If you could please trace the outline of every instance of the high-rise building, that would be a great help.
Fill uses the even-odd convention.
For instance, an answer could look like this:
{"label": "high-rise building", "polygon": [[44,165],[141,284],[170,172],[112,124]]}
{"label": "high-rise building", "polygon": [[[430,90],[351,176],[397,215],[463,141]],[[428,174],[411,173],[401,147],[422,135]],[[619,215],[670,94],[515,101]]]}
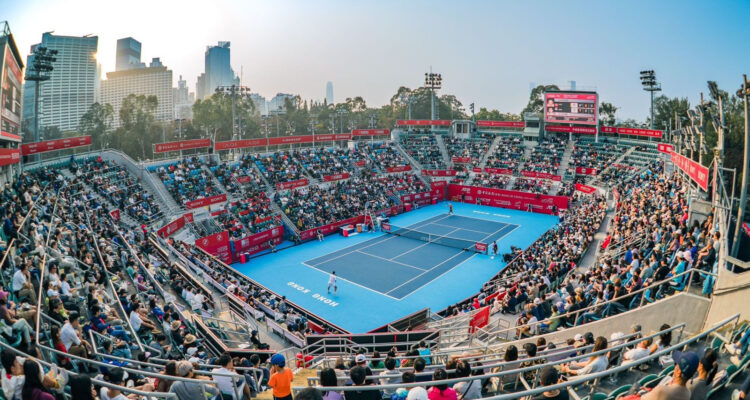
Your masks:
{"label": "high-rise building", "polygon": [[[81,117],[98,98],[100,79],[96,56],[98,45],[98,36],[75,37],[54,35],[50,33],[44,33],[41,43],[32,46],[32,51],[38,45],[43,45],[49,49],[58,51],[49,80],[44,82],[40,85],[39,114],[39,126],[42,133],[46,127],[56,127],[63,131],[76,130]],[[32,127],[34,118],[33,97],[35,82],[27,81],[24,85],[24,110],[23,117]],[[27,60],[32,60],[31,55]]]}
{"label": "high-rise building", "polygon": [[218,42],[217,46],[208,46],[205,53],[205,74],[198,78],[198,87],[196,90],[200,99],[204,99],[212,95],[218,86],[222,86],[239,85],[239,80],[235,75],[230,64],[230,42]]}
{"label": "high-rise building", "polygon": [[102,88],[101,101],[112,105],[115,117],[112,126],[116,128],[120,126],[119,111],[125,98],[131,94],[138,95],[156,95],[158,103],[155,113],[155,121],[171,121],[174,117],[174,106],[172,82],[172,71],[165,66],[154,66],[145,68],[111,72],[106,74],[107,79],[102,82]]}
{"label": "high-rise building", "polygon": [[251,93],[248,97],[254,102],[256,114],[263,116],[268,115],[267,105],[266,98],[257,93]]}
{"label": "high-rise building", "polygon": [[277,95],[269,101],[267,103],[267,112],[272,115],[273,113],[286,111],[285,106],[285,100],[289,98],[292,102],[292,105],[296,107],[294,95],[281,93],[277,93]]}
{"label": "high-rise building", "polygon": [[174,113],[174,119],[192,119],[192,106],[195,98],[194,93],[189,92],[186,81],[179,75],[178,87],[173,89]]}
{"label": "high-rise building", "polygon": [[334,100],[333,83],[329,80],[326,84],[326,96],[325,98],[328,105],[334,104]]}
{"label": "high-rise building", "polygon": [[205,97],[209,97],[206,94],[207,91],[206,86],[206,77],[205,73],[201,73],[198,77],[196,83],[196,98],[201,100],[207,98]]}
{"label": "high-rise building", "polygon": [[145,64],[141,62],[141,43],[131,37],[119,39],[118,38],[116,52],[116,71],[128,70],[129,69],[144,68]]}

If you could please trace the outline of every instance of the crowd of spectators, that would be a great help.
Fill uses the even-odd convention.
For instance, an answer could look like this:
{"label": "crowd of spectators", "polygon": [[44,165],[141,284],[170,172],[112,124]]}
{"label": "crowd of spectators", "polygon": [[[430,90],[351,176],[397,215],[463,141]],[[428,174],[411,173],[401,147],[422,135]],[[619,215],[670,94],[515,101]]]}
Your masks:
{"label": "crowd of spectators", "polygon": [[207,164],[201,159],[197,157],[189,157],[179,161],[158,167],[156,173],[162,181],[174,199],[178,204],[183,205],[189,201],[221,194],[221,191],[214,183],[211,173],[202,167]]}
{"label": "crowd of spectators", "polygon": [[503,174],[481,173],[477,173],[472,184],[484,187],[502,189],[506,189],[512,178],[512,176]]}
{"label": "crowd of spectators", "polygon": [[517,177],[513,184],[513,190],[516,190],[540,194],[548,194],[552,187],[553,183],[551,180],[543,179],[538,179]]}
{"label": "crowd of spectators", "polygon": [[567,140],[556,137],[551,137],[540,140],[538,144],[532,148],[531,154],[525,164],[523,169],[531,171],[556,174],[560,166],[561,161],[567,145]]}
{"label": "crowd of spectators", "polygon": [[446,168],[442,154],[434,135],[435,134],[408,134],[399,136],[401,144],[408,154],[426,169],[444,169]]}
{"label": "crowd of spectators", "polygon": [[520,163],[523,159],[525,149],[520,136],[504,136],[499,139],[499,141],[494,153],[488,157],[486,167],[495,168],[510,169],[516,171]]}
{"label": "crowd of spectators", "polygon": [[465,139],[453,137],[446,137],[444,141],[449,157],[469,158],[469,163],[456,163],[454,160],[454,169],[462,171],[469,170],[478,165],[489,149],[492,142],[491,140],[480,136],[480,137]]}
{"label": "crowd of spectators", "polygon": [[313,176],[321,180],[326,176],[345,173],[349,173],[353,175],[358,168],[357,163],[366,165],[370,158],[359,152],[337,148],[318,148],[316,149],[307,149],[296,152],[295,156],[308,172]]}
{"label": "crowd of spectators", "polygon": [[108,161],[104,161],[99,157],[95,159],[86,159],[75,162],[73,168],[77,176],[82,178],[85,183],[117,209],[122,210],[139,223],[146,224],[152,223],[159,213],[159,207],[150,192],[145,190],[137,178],[133,176],[123,167]]}
{"label": "crowd of spectators", "polygon": [[365,142],[358,144],[358,148],[361,153],[370,157],[377,166],[384,170],[390,167],[398,167],[410,164],[390,142],[385,142],[373,143]]}
{"label": "crowd of spectators", "polygon": [[221,163],[209,168],[214,175],[230,194],[243,197],[254,197],[264,190],[265,184],[257,171],[253,166],[254,164],[250,157],[246,155],[239,162],[231,163]]}
{"label": "crowd of spectators", "polygon": [[275,185],[281,183],[303,179],[306,178],[303,169],[297,162],[293,151],[281,151],[263,155],[252,155],[246,156],[254,161],[265,178],[270,184]]}

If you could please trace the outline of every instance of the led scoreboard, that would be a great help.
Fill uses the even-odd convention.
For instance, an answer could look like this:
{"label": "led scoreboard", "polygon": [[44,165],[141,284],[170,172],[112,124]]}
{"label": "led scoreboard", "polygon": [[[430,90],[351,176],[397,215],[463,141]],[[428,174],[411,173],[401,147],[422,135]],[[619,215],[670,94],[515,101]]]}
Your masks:
{"label": "led scoreboard", "polygon": [[582,124],[589,125],[596,125],[598,118],[598,95],[594,92],[546,92],[544,98],[544,114],[545,122],[550,123]]}

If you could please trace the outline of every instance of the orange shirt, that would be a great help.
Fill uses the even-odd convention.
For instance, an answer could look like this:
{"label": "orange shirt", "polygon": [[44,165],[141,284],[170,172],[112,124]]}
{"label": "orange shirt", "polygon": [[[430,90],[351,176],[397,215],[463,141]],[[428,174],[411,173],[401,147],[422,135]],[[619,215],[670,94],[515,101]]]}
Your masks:
{"label": "orange shirt", "polygon": [[268,385],[273,388],[273,397],[285,397],[291,395],[291,385],[293,378],[293,374],[290,368],[285,368],[280,372],[272,374],[269,380]]}

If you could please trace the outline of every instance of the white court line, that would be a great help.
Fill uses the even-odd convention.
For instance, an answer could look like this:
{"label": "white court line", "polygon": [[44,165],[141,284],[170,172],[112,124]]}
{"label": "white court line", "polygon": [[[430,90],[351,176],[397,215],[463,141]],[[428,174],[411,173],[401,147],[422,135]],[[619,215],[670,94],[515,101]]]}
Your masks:
{"label": "white court line", "polygon": [[487,234],[490,232],[475,230],[464,228],[459,228],[454,226],[442,224],[432,223],[435,225],[448,227],[455,228],[457,229],[444,235],[446,236],[451,233],[455,232],[455,230],[458,230],[468,231],[475,232],[483,234]]}
{"label": "white court line", "polygon": [[[400,301],[402,300],[391,296],[386,293],[381,292],[376,290],[349,280],[338,275],[337,274],[337,278],[347,282],[351,284],[370,291],[374,293],[388,297],[396,301]],[[329,277],[332,275],[328,272],[306,263],[307,262],[302,262],[302,264],[308,267],[319,271]]]}
{"label": "white court line", "polygon": [[[440,263],[427,270],[426,270],[422,273],[410,279],[398,286],[388,291],[388,293],[390,293],[399,288],[431,271],[443,264],[444,264],[450,260],[463,253],[463,250],[458,252],[454,255]],[[434,281],[434,279],[433,278],[430,282]],[[472,256],[468,258],[470,258],[474,256],[473,254]],[[410,294],[414,292],[413,290]]]}
{"label": "white court line", "polygon": [[[433,221],[427,220],[422,221],[408,226],[404,228],[409,229],[416,230],[422,227],[430,224],[435,223],[444,219],[448,218],[452,215],[450,214],[445,214],[444,216],[440,218]],[[418,227],[414,227],[421,224],[425,224],[423,225]],[[431,217],[434,218],[436,217]]]}
{"label": "white court line", "polygon": [[507,215],[493,213],[492,215],[495,216],[506,218],[511,218],[511,216]]}
{"label": "white court line", "polygon": [[401,265],[422,271],[426,271],[424,269],[408,264],[407,264],[382,257],[368,253],[360,251],[357,251],[358,253],[376,258],[387,261],[392,263]]}
{"label": "white court line", "polygon": [[[520,225],[515,224],[515,228],[514,228],[508,232],[494,240],[493,239],[493,243],[498,241],[507,236],[514,231],[520,227]],[[482,243],[487,239],[489,238],[496,233],[501,231],[511,224],[508,224],[503,228],[486,237],[482,239]]]}
{"label": "white court line", "polygon": [[[404,299],[414,294],[425,286],[439,279],[443,276],[456,268],[474,257],[479,253],[475,253],[469,257],[465,260],[457,264],[448,270],[429,281],[413,290],[407,295],[406,295],[401,299]],[[392,289],[389,293],[394,290],[396,289]]]}
{"label": "white court line", "polygon": [[[390,237],[365,246],[360,248],[358,248],[329,259],[327,259],[316,264],[319,265],[329,261],[335,260],[342,257],[376,245],[382,243],[383,243],[396,237],[395,235],[390,235]],[[350,246],[340,250],[338,250],[328,254],[332,254],[337,252],[358,246],[367,242],[361,242]],[[376,240],[382,238],[387,234],[383,234],[385,235],[375,238],[369,240]],[[327,256],[325,255],[319,257],[313,258],[313,260],[325,257]]]}
{"label": "white court line", "polygon": [[475,211],[471,211],[474,213],[487,215],[491,214],[489,212]]}
{"label": "white court line", "polygon": [[[388,260],[393,260],[402,256],[408,253],[432,243],[433,242],[426,241],[424,244],[420,245],[409,250],[394,257]],[[440,236],[445,238],[449,238],[448,234],[449,235],[454,232],[461,229],[462,228],[458,228],[450,226],[449,227],[455,228],[454,230],[444,235],[438,235],[427,232],[420,231],[416,231],[420,233],[426,233],[424,234],[431,235]],[[447,225],[441,225],[444,226],[449,226]],[[438,225],[440,224],[435,224]]]}

